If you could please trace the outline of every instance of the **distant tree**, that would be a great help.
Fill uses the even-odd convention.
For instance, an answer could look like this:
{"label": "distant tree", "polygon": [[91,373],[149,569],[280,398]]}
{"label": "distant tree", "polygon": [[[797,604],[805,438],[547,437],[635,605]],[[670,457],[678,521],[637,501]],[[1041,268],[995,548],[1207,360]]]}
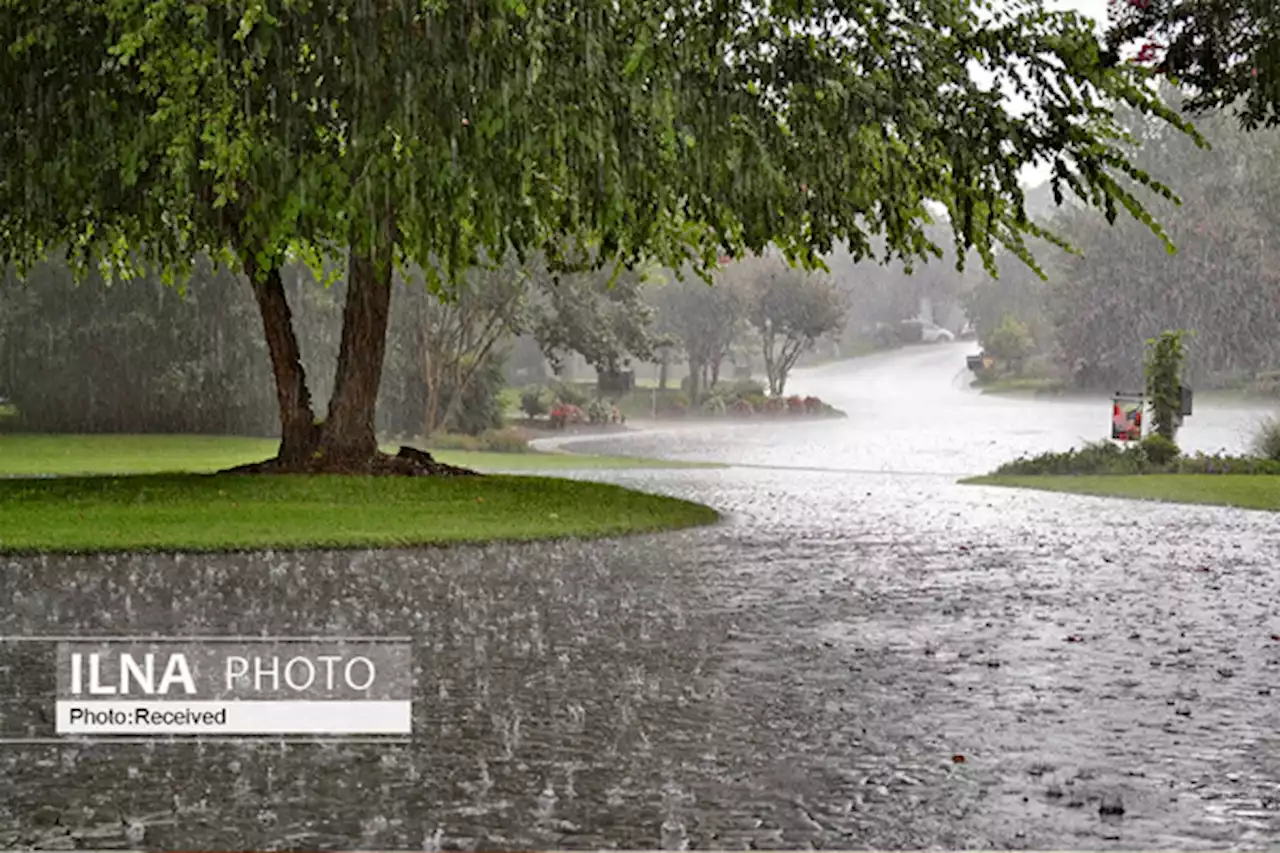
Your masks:
{"label": "distant tree", "polygon": [[[523,331],[527,321],[529,277],[526,270],[511,256],[502,263],[474,269],[438,298],[429,294],[419,301],[419,315],[421,355],[420,374],[426,396],[422,427],[423,435],[431,435],[455,418],[474,380],[495,361],[499,342]],[[411,286],[425,287],[419,272]]]}
{"label": "distant tree", "polygon": [[827,276],[791,267],[782,259],[775,256],[762,258],[753,268],[747,314],[750,324],[759,332],[770,394],[783,396],[788,375],[802,354],[810,348],[818,338],[841,327],[844,321],[844,302],[838,290]]}
{"label": "distant tree", "polygon": [[998,326],[982,338],[985,352],[1010,366],[1015,371],[1020,371],[1022,364],[1034,351],[1035,341],[1027,325],[1011,315],[1006,315]]}
{"label": "distant tree", "polygon": [[[1003,255],[997,260],[998,276],[980,274],[975,282],[961,297],[961,302],[980,339],[986,340],[1000,325],[1006,316],[1016,317],[1025,322],[1032,337],[1041,345],[1051,341],[1050,325],[1047,316],[1047,283],[1018,259],[1008,255]],[[1058,248],[1040,241],[1031,245],[1045,270],[1052,276],[1060,259]]]}
{"label": "distant tree", "polygon": [[[901,320],[916,316],[921,309],[922,300],[928,299],[940,321],[951,305],[963,302],[964,296],[980,278],[980,270],[973,270],[974,252],[966,257],[965,269],[959,271],[955,249],[945,239],[947,225],[929,225],[925,232],[943,247],[940,256],[912,264],[910,270],[901,261],[879,264],[869,260],[858,260],[842,246],[824,257],[833,281],[846,296],[848,307],[848,320],[864,334],[870,334],[878,324],[896,325]],[[1014,255],[1004,251],[996,256],[996,262],[1005,266]],[[1035,276],[1035,272],[1028,268],[1026,274]]]}
{"label": "distant tree", "polygon": [[617,373],[633,359],[650,360],[653,356],[653,339],[650,326],[653,312],[643,299],[647,270],[618,269],[619,264],[594,272],[562,274],[539,264],[532,276],[531,330],[548,358],[558,370],[566,354],[577,352],[600,373]]}
{"label": "distant tree", "polygon": [[57,256],[33,268],[25,282],[10,281],[0,289],[0,393],[9,396],[20,410],[24,429],[70,433],[147,432],[271,435],[273,426],[269,365],[261,337],[252,333],[256,320],[253,299],[234,273],[204,258],[198,260],[182,295],[150,274],[107,286],[94,274],[78,287],[67,264]]}
{"label": "distant tree", "polygon": [[652,289],[657,308],[656,328],[670,335],[684,352],[689,368],[690,402],[696,407],[704,390],[709,390],[718,382],[721,366],[738,336],[744,317],[746,297],[742,272],[752,262],[744,261],[724,267],[716,272],[710,284],[685,269],[681,277],[672,273],[670,280]]}
{"label": "distant tree", "polygon": [[[1275,332],[1280,324],[1280,242],[1275,239],[1280,213],[1280,130],[1245,131],[1225,110],[1203,114],[1200,129],[1213,144],[1212,151],[1202,151],[1178,135],[1163,134],[1159,123],[1137,113],[1120,116],[1142,145],[1135,150],[1135,163],[1158,179],[1179,180],[1182,205],[1155,207],[1178,251],[1172,254],[1146,231],[1123,222],[1111,227],[1102,218],[1085,209],[1063,209],[1052,226],[1079,250],[1079,254],[1052,253],[1046,256],[1049,282],[1043,289],[1056,347],[1067,367],[1082,364],[1096,385],[1113,389],[1142,381],[1143,341],[1169,328],[1195,328],[1196,344],[1187,355],[1187,371],[1198,381],[1222,381],[1280,366],[1280,343]],[[1166,85],[1162,95],[1177,107],[1179,95]]]}

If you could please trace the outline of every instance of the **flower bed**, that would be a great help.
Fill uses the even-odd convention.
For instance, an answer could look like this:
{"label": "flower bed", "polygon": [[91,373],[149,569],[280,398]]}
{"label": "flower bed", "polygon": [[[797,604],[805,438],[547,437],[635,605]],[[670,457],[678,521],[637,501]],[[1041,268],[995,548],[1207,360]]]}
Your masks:
{"label": "flower bed", "polygon": [[587,418],[582,409],[577,406],[561,403],[551,410],[549,418],[553,427],[558,429],[570,425],[582,424],[587,422]]}
{"label": "flower bed", "polygon": [[[720,389],[703,400],[696,410],[698,416],[710,419],[731,418],[740,419],[756,417],[788,418],[822,418],[845,417],[844,413],[824,402],[819,397],[792,395],[784,398],[764,396],[763,389],[754,383],[742,383],[729,389]],[[693,412],[683,405],[674,404],[664,408],[662,414],[682,416]]]}

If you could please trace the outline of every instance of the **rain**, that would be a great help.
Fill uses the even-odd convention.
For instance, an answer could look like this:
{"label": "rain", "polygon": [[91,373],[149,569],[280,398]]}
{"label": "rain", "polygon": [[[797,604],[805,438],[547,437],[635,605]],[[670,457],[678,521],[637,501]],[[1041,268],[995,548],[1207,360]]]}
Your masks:
{"label": "rain", "polygon": [[[0,143],[0,850],[1263,849],[1280,837],[1280,574],[1280,490],[1280,281],[1275,277],[1280,131],[1136,72],[1101,70],[1092,27],[1007,4],[1026,41],[956,46],[991,10],[948,3],[720,9],[713,4],[351,3],[193,7],[168,17],[115,2],[39,27],[33,3],[3,10],[13,121]],[[387,737],[62,732],[60,647],[79,638],[161,642],[395,640],[411,648],[409,733]],[[1184,342],[1170,411],[1153,352],[1173,332]],[[1003,107],[965,63],[994,68],[1021,101]],[[1122,401],[1138,397],[1144,419],[1134,440],[1116,432]],[[1097,2],[1050,4],[1100,16]],[[1266,99],[1232,90],[1258,116]],[[378,516],[414,522],[388,533]]]}

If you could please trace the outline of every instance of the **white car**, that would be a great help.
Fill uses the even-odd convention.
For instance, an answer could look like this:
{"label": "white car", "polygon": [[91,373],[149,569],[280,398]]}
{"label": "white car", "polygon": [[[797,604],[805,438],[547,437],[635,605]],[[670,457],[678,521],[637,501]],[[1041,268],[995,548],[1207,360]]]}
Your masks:
{"label": "white car", "polygon": [[950,331],[930,323],[924,323],[922,326],[922,341],[925,343],[932,343],[955,342],[955,335]]}
{"label": "white car", "polygon": [[918,320],[905,320],[901,325],[903,340],[907,342],[938,343],[951,342],[955,341],[955,335],[948,330],[929,322]]}

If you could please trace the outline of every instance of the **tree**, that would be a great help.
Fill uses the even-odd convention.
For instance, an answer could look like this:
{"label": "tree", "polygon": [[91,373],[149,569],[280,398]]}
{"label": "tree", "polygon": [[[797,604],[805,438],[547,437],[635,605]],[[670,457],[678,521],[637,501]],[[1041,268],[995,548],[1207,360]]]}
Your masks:
{"label": "tree", "polygon": [[43,432],[188,432],[210,434],[272,435],[272,412],[262,336],[243,333],[246,325],[256,323],[254,303],[233,273],[202,258],[196,265],[184,296],[151,276],[106,286],[94,277],[78,289],[66,264],[57,257],[35,266],[26,282],[0,287],[0,377],[0,392],[18,407],[23,428]]}
{"label": "tree", "polygon": [[1131,59],[1179,82],[1189,94],[1188,109],[1194,113],[1225,107],[1237,107],[1237,115],[1246,130],[1280,123],[1280,10],[1272,0],[1108,0],[1110,60],[1117,63],[1125,49],[1137,51]]}
{"label": "tree", "polygon": [[744,263],[730,265],[718,271],[710,284],[684,270],[682,274],[653,288],[653,295],[657,310],[656,328],[683,348],[689,367],[691,405],[697,406],[703,389],[713,388],[719,378],[720,366],[729,353],[739,331],[745,306],[742,274],[739,269]]}
{"label": "tree", "polygon": [[1016,372],[1020,371],[1022,364],[1033,352],[1036,342],[1027,326],[1012,315],[1006,315],[998,326],[983,338],[985,352],[994,358],[1010,366]]}
{"label": "tree", "polygon": [[[960,297],[965,310],[980,340],[987,341],[1009,315],[1025,323],[1032,339],[1042,344],[1051,340],[1050,325],[1046,315],[1047,305],[1047,283],[1016,258],[1006,254],[997,259],[998,276],[982,276]],[[1038,257],[1044,259],[1044,267],[1051,277],[1057,269],[1053,262],[1059,260],[1057,248],[1041,241],[1033,241],[1031,245]]]}
{"label": "tree", "polygon": [[653,341],[649,331],[652,311],[642,298],[648,272],[606,269],[593,272],[560,274],[539,263],[533,275],[532,331],[548,359],[559,369],[566,353],[577,352],[601,374],[617,374],[631,357],[647,360],[652,357]]}
{"label": "tree", "polygon": [[[1178,135],[1162,135],[1159,124],[1142,115],[1120,115],[1133,136],[1147,140],[1134,154],[1134,163],[1158,179],[1179,178],[1183,204],[1158,211],[1179,251],[1175,254],[1128,221],[1112,227],[1088,210],[1062,211],[1053,224],[1081,253],[1047,256],[1049,280],[1041,289],[1053,339],[1066,366],[1079,365],[1090,386],[1112,390],[1141,382],[1142,342],[1171,327],[1197,330],[1196,346],[1188,353],[1187,371],[1197,381],[1216,383],[1248,378],[1256,371],[1280,367],[1280,345],[1274,332],[1280,322],[1280,247],[1275,240],[1280,196],[1280,130],[1245,132],[1225,110],[1202,115],[1201,130],[1214,149],[1202,152]],[[1166,86],[1162,95],[1180,107],[1176,92]]]}
{"label": "tree", "polygon": [[426,394],[422,434],[429,435],[451,422],[476,377],[483,371],[491,370],[497,345],[506,337],[520,333],[526,320],[528,276],[510,256],[501,265],[474,269],[446,299],[437,299],[428,294],[419,301],[418,326],[421,349],[421,378]]}
{"label": "tree", "polygon": [[[482,254],[547,252],[556,266],[566,242],[593,245],[596,262],[654,260],[709,271],[718,256],[760,252],[771,243],[806,265],[841,239],[856,258],[869,255],[871,235],[883,234],[885,257],[939,254],[924,232],[928,199],[944,204],[961,256],[972,244],[987,264],[998,244],[1029,260],[1021,236],[1041,232],[1025,218],[1017,174],[1028,162],[1052,161],[1055,181],[1114,216],[1117,204],[1156,227],[1108,169],[1126,166],[1098,100],[1133,104],[1190,129],[1141,87],[1130,67],[1100,68],[1096,41],[1086,20],[1023,2],[989,16],[954,0],[848,8],[832,3],[773,6],[767,16],[747,5],[633,1],[422,4],[408,0],[277,0],[191,4],[80,0],[49,9],[34,0],[0,8],[0,31],[13,35],[3,56],[5,125],[0,130],[0,255],[26,264],[51,245],[70,244],[84,255],[130,260],[114,247],[180,271],[200,249],[234,254],[257,287],[282,410],[281,466],[369,471],[377,460],[374,413],[384,360],[394,264],[405,259],[454,281]],[[327,416],[315,430],[287,304],[275,278],[291,245],[348,258],[343,331]],[[1015,116],[969,75],[973,63],[1020,90],[1032,107]]]}
{"label": "tree", "polygon": [[838,290],[826,276],[790,267],[781,258],[763,258],[754,271],[747,315],[751,324],[760,334],[770,395],[783,396],[788,375],[801,355],[811,347],[818,338],[840,328],[844,321],[844,305]]}
{"label": "tree", "polygon": [[1184,330],[1166,330],[1156,338],[1148,339],[1145,364],[1146,382],[1146,393],[1152,402],[1154,432],[1173,442],[1179,425],[1182,400],[1181,368],[1186,354],[1184,339],[1192,334]]}

